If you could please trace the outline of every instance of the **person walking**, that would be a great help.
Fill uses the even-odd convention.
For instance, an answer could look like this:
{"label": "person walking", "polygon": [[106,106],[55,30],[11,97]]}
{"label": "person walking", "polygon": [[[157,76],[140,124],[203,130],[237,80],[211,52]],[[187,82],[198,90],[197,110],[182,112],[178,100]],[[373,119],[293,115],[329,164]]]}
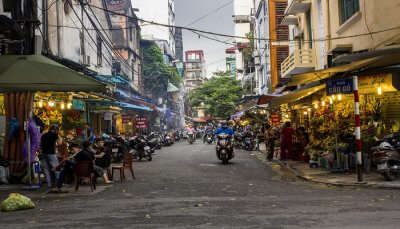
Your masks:
{"label": "person walking", "polygon": [[59,164],[58,159],[56,153],[56,145],[60,142],[59,135],[59,129],[57,125],[51,125],[48,132],[42,135],[41,140],[41,145],[42,164],[44,168],[44,173],[45,173],[48,186],[51,189],[50,192],[57,192],[56,183],[56,169]]}
{"label": "person walking", "polygon": [[293,128],[291,126],[291,122],[286,122],[281,132],[281,159],[282,161],[286,160],[290,158],[292,154],[293,136],[295,132]]}

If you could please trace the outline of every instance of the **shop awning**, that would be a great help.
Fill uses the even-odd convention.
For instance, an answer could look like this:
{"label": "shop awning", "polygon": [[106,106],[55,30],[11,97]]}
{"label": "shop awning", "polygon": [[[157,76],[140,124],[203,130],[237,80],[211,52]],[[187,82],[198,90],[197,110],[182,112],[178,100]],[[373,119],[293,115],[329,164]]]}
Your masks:
{"label": "shop awning", "polygon": [[282,96],[282,94],[268,94],[264,95],[261,95],[259,99],[258,100],[257,105],[259,105],[268,104],[269,102],[270,101],[275,98]]}
{"label": "shop awning", "polygon": [[324,84],[316,86],[300,89],[294,91],[288,94],[272,99],[270,103],[271,103],[272,106],[277,106],[283,104],[294,102],[304,98],[313,94],[325,88],[327,86]]}
{"label": "shop awning", "polygon": [[106,91],[106,85],[100,82],[76,72],[44,56],[38,55],[4,55],[0,57],[0,92],[25,91],[43,91],[66,92],[102,92]]}
{"label": "shop awning", "polygon": [[317,71],[295,75],[293,76],[287,86],[293,86],[303,84],[307,84],[316,81],[322,80],[330,77],[335,75],[335,74],[347,72],[351,73],[355,71],[385,67],[400,64],[400,53],[385,53],[384,55],[358,60],[346,65],[339,66]]}
{"label": "shop awning", "polygon": [[170,93],[178,92],[179,90],[176,86],[171,83],[168,83],[168,87],[167,92]]}
{"label": "shop awning", "polygon": [[140,110],[147,111],[152,111],[154,110],[148,107],[135,105],[133,104],[121,102],[120,102],[118,103],[121,108],[126,109]]}

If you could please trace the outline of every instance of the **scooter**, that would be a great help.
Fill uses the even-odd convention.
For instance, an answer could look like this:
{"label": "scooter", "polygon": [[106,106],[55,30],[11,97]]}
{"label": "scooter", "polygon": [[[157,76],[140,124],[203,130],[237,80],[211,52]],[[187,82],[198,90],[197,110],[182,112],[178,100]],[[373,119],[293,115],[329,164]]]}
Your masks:
{"label": "scooter", "polygon": [[212,133],[208,133],[206,136],[206,141],[208,144],[212,144],[214,140],[213,134]]}
{"label": "scooter", "polygon": [[373,155],[373,161],[377,166],[378,172],[382,174],[386,181],[393,181],[400,176],[400,152],[399,154],[400,146],[400,133],[396,133],[391,135],[386,136],[382,142],[377,147],[372,147]]}
{"label": "scooter", "polygon": [[250,151],[254,150],[255,144],[254,140],[250,136],[246,136],[244,139],[244,143],[243,141],[244,145],[243,144],[244,148],[245,149],[248,151]]}
{"label": "scooter", "polygon": [[148,161],[152,161],[152,152],[151,148],[147,145],[146,139],[142,136],[135,136],[130,142],[130,147],[135,150],[135,154],[134,155],[138,160],[142,160],[143,158],[147,158]]}
{"label": "scooter", "polygon": [[230,160],[234,158],[234,152],[232,142],[232,138],[230,135],[226,134],[221,134],[217,136],[216,154],[218,159],[222,161],[223,164],[228,164]]}

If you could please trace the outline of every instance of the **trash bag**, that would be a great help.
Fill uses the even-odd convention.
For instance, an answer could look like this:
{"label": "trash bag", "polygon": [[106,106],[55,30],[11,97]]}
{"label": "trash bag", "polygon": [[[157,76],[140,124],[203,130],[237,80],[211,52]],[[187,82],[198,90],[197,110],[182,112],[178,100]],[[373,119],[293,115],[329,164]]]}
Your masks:
{"label": "trash bag", "polygon": [[35,208],[35,205],[31,199],[27,197],[17,193],[11,193],[8,197],[8,198],[4,200],[1,204],[1,211],[7,212],[12,211],[20,210],[31,209]]}

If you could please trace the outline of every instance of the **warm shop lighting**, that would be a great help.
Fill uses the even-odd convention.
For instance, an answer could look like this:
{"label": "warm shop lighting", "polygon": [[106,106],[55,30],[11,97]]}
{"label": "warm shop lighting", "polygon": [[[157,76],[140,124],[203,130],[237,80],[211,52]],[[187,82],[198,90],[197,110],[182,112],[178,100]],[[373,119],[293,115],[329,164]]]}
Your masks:
{"label": "warm shop lighting", "polygon": [[332,106],[333,102],[333,99],[331,98],[330,97],[329,102]]}
{"label": "warm shop lighting", "polygon": [[331,98],[334,102],[336,98],[336,96],[334,95],[332,95]]}
{"label": "warm shop lighting", "polygon": [[38,107],[41,108],[43,107],[43,101],[40,100],[38,103]]}
{"label": "warm shop lighting", "polygon": [[314,106],[315,109],[319,109],[317,108],[319,107],[317,103],[315,103]]}
{"label": "warm shop lighting", "polygon": [[305,112],[302,114],[307,115],[308,114],[307,111],[303,111]]}
{"label": "warm shop lighting", "polygon": [[50,107],[54,107],[55,103],[54,101],[49,101],[48,104]]}
{"label": "warm shop lighting", "polygon": [[64,110],[65,108],[65,104],[63,103],[62,102],[60,106],[61,110]]}
{"label": "warm shop lighting", "polygon": [[286,113],[285,118],[287,118],[288,120],[289,116],[288,113],[287,115]]}
{"label": "warm shop lighting", "polygon": [[342,94],[339,94],[338,96],[338,100],[341,101],[342,99]]}
{"label": "warm shop lighting", "polygon": [[378,87],[377,89],[377,93],[378,95],[382,95],[382,87]]}
{"label": "warm shop lighting", "polygon": [[322,101],[322,104],[320,105],[325,106],[326,105],[325,101]]}
{"label": "warm shop lighting", "polygon": [[67,109],[71,109],[72,105],[72,103],[68,103],[67,105]]}

